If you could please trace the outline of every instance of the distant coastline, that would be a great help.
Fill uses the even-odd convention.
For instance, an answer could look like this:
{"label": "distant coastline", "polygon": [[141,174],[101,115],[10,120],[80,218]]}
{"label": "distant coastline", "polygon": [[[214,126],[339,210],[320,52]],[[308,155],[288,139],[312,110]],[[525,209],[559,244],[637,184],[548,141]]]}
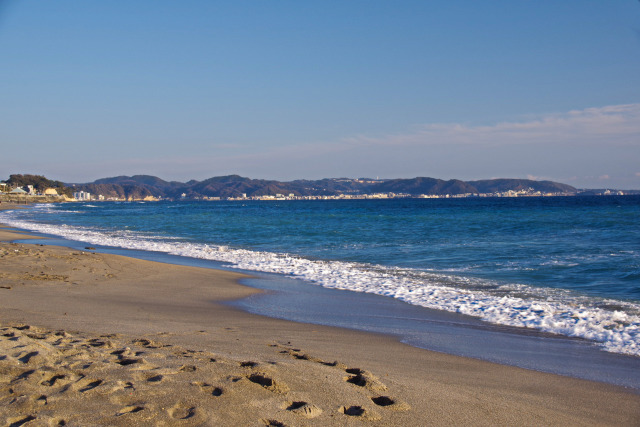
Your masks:
{"label": "distant coastline", "polygon": [[474,181],[448,180],[420,177],[410,179],[330,178],[318,180],[297,180],[285,182],[270,180],[255,179],[234,175],[214,177],[201,181],[192,180],[184,183],[174,181],[168,182],[154,176],[137,175],[99,179],[92,183],[78,184],[67,184],[76,193],[89,193],[82,196],[92,200],[147,201],[162,200],[319,200],[354,199],[434,198],[491,197],[572,196],[582,194],[618,194],[618,190],[605,190],[601,192],[589,190],[580,190],[566,184],[550,181],[539,181],[523,179],[495,179]]}
{"label": "distant coastline", "polygon": [[[51,189],[42,188],[40,192],[35,192],[33,186],[28,184],[30,179],[61,184],[36,175],[11,175],[0,190],[0,201],[19,203],[38,203],[72,201],[149,201],[172,200],[313,200],[427,198],[510,197],[546,197],[592,195],[610,196],[640,194],[640,190],[592,189],[579,189],[559,182],[522,179],[495,179],[471,181],[449,180],[421,177],[408,179],[332,178],[317,180],[297,180],[286,182],[248,178],[235,175],[214,177],[202,181],[192,180],[185,183],[174,181],[166,181],[154,176],[145,175],[125,176],[100,179],[90,183],[65,183],[63,188],[68,193],[67,197],[46,195]],[[15,193],[15,188],[27,188],[32,190],[25,194]]]}

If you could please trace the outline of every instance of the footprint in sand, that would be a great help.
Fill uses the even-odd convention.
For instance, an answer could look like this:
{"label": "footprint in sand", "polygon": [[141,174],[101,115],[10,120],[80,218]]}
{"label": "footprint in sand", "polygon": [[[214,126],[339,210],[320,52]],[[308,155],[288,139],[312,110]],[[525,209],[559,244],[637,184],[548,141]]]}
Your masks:
{"label": "footprint in sand", "polygon": [[88,344],[93,347],[106,348],[112,348],[114,347],[111,341],[97,338],[95,338],[87,341]]}
{"label": "footprint in sand", "polygon": [[32,415],[25,416],[23,416],[11,418],[7,420],[8,424],[9,427],[18,427],[23,425],[31,421],[36,420],[36,416]]}
{"label": "footprint in sand", "polygon": [[99,379],[97,380],[83,380],[78,382],[77,384],[80,388],[81,387],[78,391],[82,393],[84,393],[94,389],[99,386],[103,383],[103,379]]}
{"label": "footprint in sand", "polygon": [[355,417],[360,417],[371,421],[378,420],[381,418],[378,414],[361,406],[357,405],[352,406],[344,406],[339,409],[339,413],[340,412],[348,416]]}
{"label": "footprint in sand", "polygon": [[291,355],[295,358],[299,360],[312,360],[312,359],[309,355],[300,353],[291,353]]}
{"label": "footprint in sand", "polygon": [[[52,376],[48,379],[41,382],[40,384],[46,386],[51,387],[55,385],[58,381],[66,378],[66,376],[61,374],[57,374]],[[25,376],[26,373],[21,374]]]}
{"label": "footprint in sand", "polygon": [[127,367],[133,370],[142,371],[150,370],[156,368],[156,367],[148,363],[145,359],[141,358],[125,357],[119,357],[116,363],[122,366]]}
{"label": "footprint in sand", "polygon": [[74,362],[69,365],[69,369],[80,370],[88,369],[95,363],[91,362],[88,362],[84,360]]}
{"label": "footprint in sand", "polygon": [[354,416],[360,416],[364,415],[365,411],[364,407],[358,406],[352,406],[348,407],[344,406],[340,409],[340,412],[344,413],[345,415]]}
{"label": "footprint in sand", "polygon": [[28,364],[31,360],[34,357],[39,355],[39,352],[37,351],[32,351],[18,358],[19,361],[25,364]]}
{"label": "footprint in sand", "polygon": [[294,358],[298,360],[306,360],[318,363],[326,366],[337,367],[342,369],[346,369],[348,367],[336,361],[331,362],[327,362],[319,358],[311,356],[305,353],[301,353],[302,350],[297,348],[287,348],[291,344],[289,343],[285,345],[281,344],[272,344],[268,346],[272,347],[281,348],[285,348],[285,349],[278,352],[282,354],[287,354]]}
{"label": "footprint in sand", "polygon": [[346,373],[353,374],[345,379],[345,381],[350,383],[362,387],[366,386],[367,382],[367,381],[363,374],[365,372],[358,368],[349,368],[351,369],[346,369]]}
{"label": "footprint in sand", "polygon": [[127,406],[121,409],[120,410],[116,415],[117,416],[121,416],[133,413],[139,412],[145,409],[143,406],[133,405],[129,406]]}
{"label": "footprint in sand", "polygon": [[33,374],[36,372],[34,369],[30,369],[21,373],[21,374],[15,377],[11,382],[13,383],[18,381],[27,379]]}
{"label": "footprint in sand", "polygon": [[322,413],[322,409],[321,409],[315,405],[308,403],[304,401],[295,401],[289,403],[286,408],[290,412],[303,416],[307,418],[314,418]]}
{"label": "footprint in sand", "polygon": [[278,393],[285,393],[289,391],[288,387],[284,384],[278,382],[262,373],[253,373],[246,377],[250,381],[257,384],[270,391]]}
{"label": "footprint in sand", "polygon": [[164,346],[162,345],[147,339],[136,339],[131,342],[135,345],[141,346],[147,348],[154,349],[159,348]]}
{"label": "footprint in sand", "polygon": [[122,366],[127,366],[140,363],[142,362],[142,359],[124,358],[120,359],[116,362]]}
{"label": "footprint in sand", "polygon": [[373,375],[359,368],[349,368],[345,370],[345,372],[352,375],[344,378],[346,382],[356,385],[360,387],[365,387],[371,390],[376,391],[383,391],[387,390],[387,386],[382,383]]}
{"label": "footprint in sand", "polygon": [[118,356],[119,359],[128,358],[132,358],[138,356],[144,352],[137,352],[128,347],[127,347],[112,351],[111,354],[114,355]]}
{"label": "footprint in sand", "polygon": [[188,349],[184,349],[182,350],[178,350],[174,352],[175,355],[187,358],[194,358],[198,353],[202,353],[197,351]]}
{"label": "footprint in sand", "polygon": [[406,411],[410,409],[410,407],[407,403],[399,401],[388,396],[379,396],[375,397],[371,397],[372,402],[378,406],[382,407],[396,411]]}
{"label": "footprint in sand", "polygon": [[147,382],[156,383],[163,381],[164,377],[163,375],[159,374],[158,375],[154,375],[146,379]]}
{"label": "footprint in sand", "polygon": [[111,385],[108,389],[109,394],[116,393],[124,391],[131,392],[135,390],[136,389],[133,384],[132,382],[127,382],[119,380],[114,382],[116,383],[111,383]]}
{"label": "footprint in sand", "polygon": [[217,397],[221,396],[223,393],[223,389],[219,387],[215,387],[212,385],[208,383],[204,382],[194,382],[191,384],[198,386],[201,390],[202,391],[206,393],[210,393],[212,396]]}
{"label": "footprint in sand", "polygon": [[28,332],[24,334],[29,338],[35,339],[38,340],[45,340],[48,336],[48,335],[42,332]]}
{"label": "footprint in sand", "polygon": [[263,422],[265,426],[270,427],[285,427],[287,426],[283,423],[279,421],[272,419],[262,419],[261,421]]}
{"label": "footprint in sand", "polygon": [[187,405],[177,404],[171,408],[167,411],[170,417],[174,419],[183,420],[191,418],[196,414],[196,408]]}

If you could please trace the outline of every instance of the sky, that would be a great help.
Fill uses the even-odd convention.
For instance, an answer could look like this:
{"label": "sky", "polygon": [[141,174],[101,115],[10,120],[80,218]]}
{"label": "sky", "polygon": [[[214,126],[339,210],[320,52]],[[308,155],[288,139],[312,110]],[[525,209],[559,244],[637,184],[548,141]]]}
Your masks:
{"label": "sky", "polygon": [[336,177],[476,179],[509,178],[551,179],[581,188],[640,189],[640,0],[433,0],[268,1],[164,0],[0,0],[0,180],[14,173],[31,173],[66,182],[83,183],[110,176],[144,174],[180,181],[232,174],[255,178],[285,180]]}

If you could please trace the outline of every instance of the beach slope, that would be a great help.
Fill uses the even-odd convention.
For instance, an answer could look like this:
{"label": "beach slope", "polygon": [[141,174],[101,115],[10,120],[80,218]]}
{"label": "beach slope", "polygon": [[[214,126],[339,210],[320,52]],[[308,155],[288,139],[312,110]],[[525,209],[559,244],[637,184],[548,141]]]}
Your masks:
{"label": "beach slope", "polygon": [[6,228],[0,228],[0,424],[5,425],[469,425],[636,425],[640,424],[640,395],[618,387],[515,368],[412,348],[389,337],[349,330],[298,323],[252,315],[224,305],[224,301],[240,298],[258,292],[237,282],[244,276],[231,272],[158,263],[60,247],[10,243],[28,237]]}

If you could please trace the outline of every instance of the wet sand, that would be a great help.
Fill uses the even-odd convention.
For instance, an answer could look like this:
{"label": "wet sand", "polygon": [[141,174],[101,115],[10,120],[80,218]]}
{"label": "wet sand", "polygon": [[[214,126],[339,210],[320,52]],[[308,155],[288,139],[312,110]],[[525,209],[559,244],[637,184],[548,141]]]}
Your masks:
{"label": "wet sand", "polygon": [[390,337],[349,330],[298,323],[252,315],[219,303],[258,292],[236,283],[242,275],[231,272],[173,265],[60,247],[8,243],[26,236],[0,227],[0,424],[13,425],[483,425],[640,425],[640,395],[615,386],[546,374],[413,348]]}

